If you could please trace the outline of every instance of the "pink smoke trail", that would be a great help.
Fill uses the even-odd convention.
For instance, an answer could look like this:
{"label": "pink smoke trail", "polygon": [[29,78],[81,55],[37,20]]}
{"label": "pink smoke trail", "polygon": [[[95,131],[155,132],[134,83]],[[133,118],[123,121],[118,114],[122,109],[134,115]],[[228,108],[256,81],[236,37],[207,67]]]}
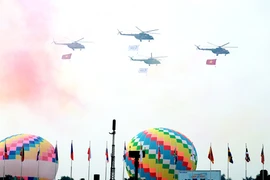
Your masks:
{"label": "pink smoke trail", "polygon": [[43,112],[55,106],[62,108],[66,103],[71,102],[80,104],[80,103],[73,89],[68,89],[59,85],[61,78],[57,69],[60,65],[59,63],[61,55],[57,52],[49,49],[48,41],[52,39],[52,16],[54,12],[52,4],[50,0],[40,0],[36,1],[20,0],[9,0],[2,2],[1,7],[0,22],[3,24],[0,27],[0,41],[1,39],[0,50],[0,104],[20,103],[32,109]]}

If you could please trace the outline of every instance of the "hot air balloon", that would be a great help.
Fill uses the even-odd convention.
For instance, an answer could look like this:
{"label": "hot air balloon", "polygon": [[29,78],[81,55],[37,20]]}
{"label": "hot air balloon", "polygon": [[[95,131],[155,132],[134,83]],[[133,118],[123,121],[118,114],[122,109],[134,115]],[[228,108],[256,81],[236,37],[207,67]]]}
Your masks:
{"label": "hot air balloon", "polygon": [[18,135],[13,135],[4,139],[0,143],[0,176],[10,175],[18,178],[16,179],[31,180],[37,179],[44,180],[50,180],[55,179],[56,174],[58,169],[58,155],[56,155],[54,147],[46,140],[41,137],[33,135],[25,134],[16,134]]}
{"label": "hot air balloon", "polygon": [[139,163],[138,176],[141,179],[161,180],[178,179],[178,170],[196,170],[197,164],[197,153],[195,148],[192,142],[184,135],[177,131],[166,128],[153,128],[141,132],[131,139],[127,146],[126,159],[125,159],[127,174],[128,172],[129,177],[134,177],[135,170],[134,167],[134,158],[128,157],[128,150],[134,151],[135,150],[139,151],[142,149],[145,153],[145,157],[141,159]]}

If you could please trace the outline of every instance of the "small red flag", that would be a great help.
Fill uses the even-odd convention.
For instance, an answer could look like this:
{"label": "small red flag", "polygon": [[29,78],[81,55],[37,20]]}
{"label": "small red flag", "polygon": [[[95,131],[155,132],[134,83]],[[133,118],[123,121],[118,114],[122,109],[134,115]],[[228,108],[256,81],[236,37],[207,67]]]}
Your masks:
{"label": "small red flag", "polygon": [[212,162],[213,165],[214,163],[214,158],[211,146],[210,147],[208,155],[208,159]]}
{"label": "small red flag", "polygon": [[62,59],[71,59],[72,54],[70,53],[71,54],[66,54],[62,55]]}
{"label": "small red flag", "polygon": [[216,59],[207,59],[206,64],[207,65],[216,65]]}
{"label": "small red flag", "polygon": [[4,148],[5,152],[4,158],[6,159],[9,159],[9,155],[8,157],[6,142],[5,145],[5,150]]}
{"label": "small red flag", "polygon": [[21,160],[23,163],[24,159],[24,145],[23,145],[20,152]]}
{"label": "small red flag", "polygon": [[265,160],[264,155],[264,147],[262,147],[261,156],[261,162],[263,165]]}
{"label": "small red flag", "polygon": [[89,146],[88,150],[87,155],[88,153],[88,161],[90,161],[91,155],[91,151]]}
{"label": "small red flag", "polygon": [[106,150],[105,153],[107,164],[109,162],[109,158],[108,149],[106,146]]}
{"label": "small red flag", "polygon": [[160,149],[160,145],[158,148],[158,162],[160,162],[161,154]]}
{"label": "small red flag", "polygon": [[71,160],[74,160],[74,156],[73,147],[73,141],[71,141],[71,155],[70,153]]}

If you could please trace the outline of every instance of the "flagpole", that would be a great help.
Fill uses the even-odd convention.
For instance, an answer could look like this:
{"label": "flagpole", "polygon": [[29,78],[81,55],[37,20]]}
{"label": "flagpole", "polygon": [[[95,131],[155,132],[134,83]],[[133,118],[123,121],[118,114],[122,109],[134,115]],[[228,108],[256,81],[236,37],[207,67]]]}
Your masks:
{"label": "flagpole", "polygon": [[5,151],[3,157],[4,162],[3,171],[3,180],[5,177],[5,167],[6,153],[7,153],[6,150],[6,142],[5,140],[5,144],[4,151]]}
{"label": "flagpole", "polygon": [[[88,180],[90,180],[90,160],[89,158],[88,167]],[[89,149],[91,146],[91,141],[89,141]],[[91,149],[90,148],[90,153],[91,153]],[[90,155],[90,154],[88,155],[89,157]],[[90,158],[91,158],[92,157],[90,157]]]}
{"label": "flagpole", "polygon": [[158,167],[159,163],[159,144],[157,139],[157,149],[158,147],[157,152],[158,157],[157,164],[157,169],[156,176],[156,180],[158,180],[158,178],[159,166]]}
{"label": "flagpole", "polygon": [[210,180],[211,180],[211,160],[210,162]]}
{"label": "flagpole", "polygon": [[37,176],[39,180],[39,159],[38,161],[38,167]]}
{"label": "flagpole", "polygon": [[6,155],[3,155],[4,162],[3,171],[3,178],[5,178],[5,157],[4,156]]}
{"label": "flagpole", "polygon": [[105,160],[105,180],[107,180],[107,160]]}
{"label": "flagpole", "polygon": [[[211,172],[212,168],[211,165],[212,167],[212,162],[210,160],[210,180],[211,180]],[[212,154],[213,154],[212,150],[212,146],[210,142],[210,146]]]}
{"label": "flagpole", "polygon": [[[71,180],[72,178],[72,161],[73,161],[71,157],[71,162],[70,175]],[[71,144],[72,152],[70,153],[73,153],[73,141],[72,139]],[[70,155],[73,156],[73,154]]]}
{"label": "flagpole", "polygon": [[[247,161],[245,157],[245,176],[246,180],[247,180]],[[247,150],[247,144],[246,142],[245,147]],[[247,155],[247,151],[245,155],[246,157]]]}
{"label": "flagpole", "polygon": [[20,180],[22,180],[22,160],[21,163],[21,171]]}
{"label": "flagpole", "polygon": [[124,180],[124,175],[125,165],[125,161],[123,159],[123,166],[122,179]]}
{"label": "flagpole", "polygon": [[[107,160],[107,156],[106,154],[105,165],[105,180],[107,180],[107,162],[108,164]],[[106,140],[106,150],[107,152],[108,143]]]}
{"label": "flagpole", "polygon": [[20,180],[22,179],[22,169],[24,158],[24,145],[22,145],[20,153],[21,157],[21,175]]}
{"label": "flagpole", "polygon": [[173,179],[175,180],[176,176],[177,164],[177,156],[176,143],[175,145],[175,149],[174,156],[175,166],[175,170]]}
{"label": "flagpole", "polygon": [[[56,173],[57,161],[56,157],[55,158],[55,171],[54,175],[55,173],[55,178],[53,179],[56,179]],[[57,141],[56,140],[56,144],[55,148],[57,148]],[[56,154],[54,155],[56,156]],[[59,149],[57,149],[57,150],[58,150]]]}
{"label": "flagpole", "polygon": [[70,173],[70,177],[72,180],[72,159],[71,161],[71,166]]}
{"label": "flagpole", "polygon": [[56,180],[56,161],[55,164],[55,174],[54,172],[55,176],[54,179]]}
{"label": "flagpole", "polygon": [[[229,179],[229,158],[228,160],[229,156],[228,155],[227,162],[227,180]],[[227,145],[227,149],[229,148],[229,142]],[[227,151],[228,151],[229,150],[227,150]]]}
{"label": "flagpole", "polygon": [[[264,161],[262,164],[262,180],[264,180]],[[264,146],[262,145],[263,157],[264,155]]]}
{"label": "flagpole", "polygon": [[37,160],[36,158],[38,164],[37,169],[37,177],[39,180],[39,158],[40,148],[40,144],[39,147],[37,154],[37,158],[36,156]]}
{"label": "flagpole", "polygon": [[124,148],[123,161],[123,166],[122,179],[124,180],[124,175],[125,167],[126,153],[126,142],[124,142]]}

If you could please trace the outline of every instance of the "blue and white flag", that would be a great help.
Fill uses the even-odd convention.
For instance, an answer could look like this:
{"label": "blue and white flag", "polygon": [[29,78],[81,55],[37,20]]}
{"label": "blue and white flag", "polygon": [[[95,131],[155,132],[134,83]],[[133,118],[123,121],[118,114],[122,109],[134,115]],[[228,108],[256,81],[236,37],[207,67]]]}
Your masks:
{"label": "blue and white flag", "polygon": [[128,50],[131,51],[138,51],[139,47],[139,45],[129,45]]}
{"label": "blue and white flag", "polygon": [[139,68],[138,72],[141,73],[147,73],[148,72],[148,68]]}

